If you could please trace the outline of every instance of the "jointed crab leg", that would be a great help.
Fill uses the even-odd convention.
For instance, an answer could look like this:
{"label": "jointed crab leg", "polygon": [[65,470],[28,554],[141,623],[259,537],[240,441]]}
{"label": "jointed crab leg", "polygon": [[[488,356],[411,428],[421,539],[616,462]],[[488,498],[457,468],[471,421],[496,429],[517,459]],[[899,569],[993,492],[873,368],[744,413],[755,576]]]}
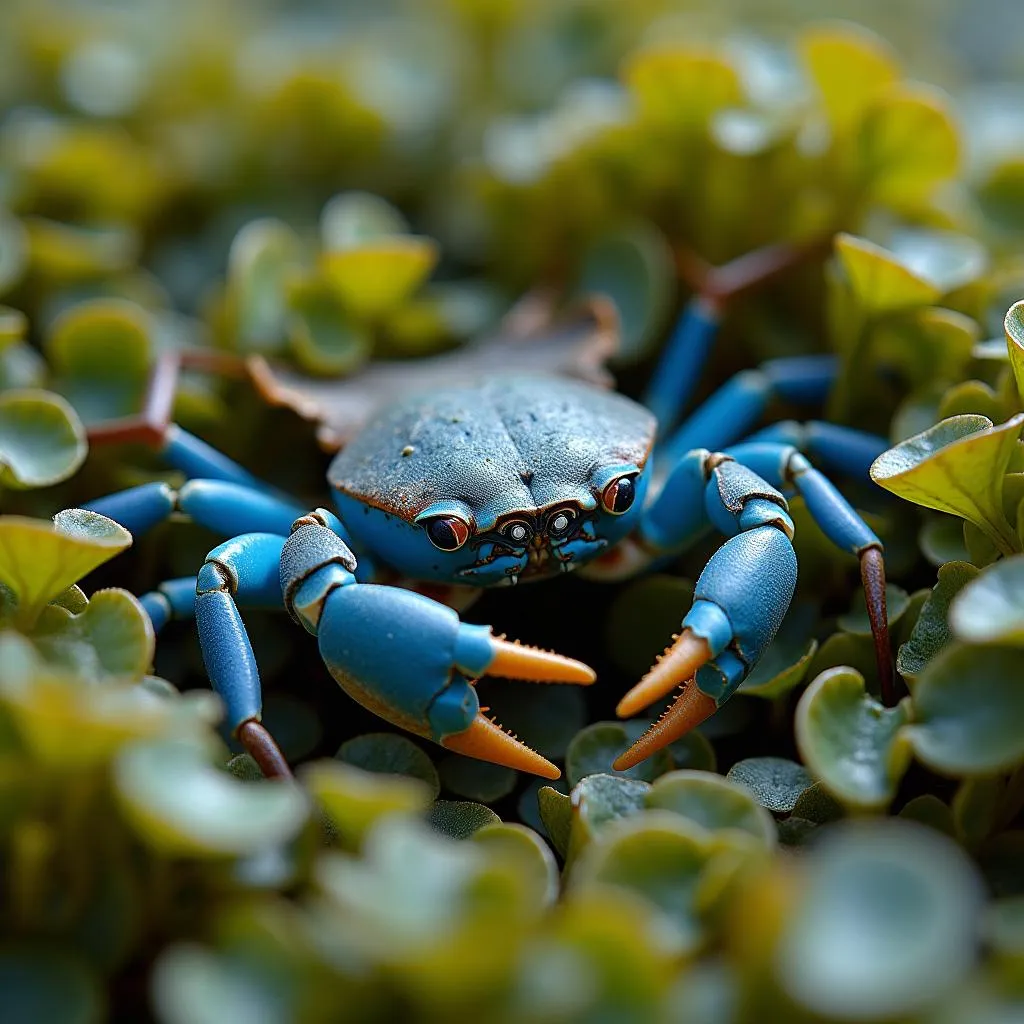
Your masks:
{"label": "jointed crab leg", "polygon": [[694,604],[683,621],[681,634],[640,682],[622,699],[617,710],[621,717],[633,715],[682,686],[683,691],[664,715],[614,765],[618,769],[629,767],[696,727],[733,693],[759,659],[775,633],[789,605],[796,581],[796,561],[791,542],[793,527],[781,489],[800,494],[825,534],[839,547],[858,556],[879,664],[879,676],[887,702],[892,700],[892,672],[885,606],[885,577],[881,543],[835,487],[791,445],[763,441],[740,444],[719,454],[696,448],[679,461],[641,523],[640,539],[649,551],[677,551],[709,525],[730,537],[709,561],[696,585]]}

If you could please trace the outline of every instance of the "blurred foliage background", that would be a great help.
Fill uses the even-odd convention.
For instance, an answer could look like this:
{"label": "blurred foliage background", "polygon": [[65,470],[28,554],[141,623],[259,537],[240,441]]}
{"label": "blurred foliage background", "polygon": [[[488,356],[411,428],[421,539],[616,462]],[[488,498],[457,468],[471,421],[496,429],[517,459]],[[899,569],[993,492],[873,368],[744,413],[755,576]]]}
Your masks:
{"label": "blurred foliage background", "polygon": [[[1024,13],[1014,0],[811,3],[800,0],[409,0],[405,3],[5,0],[0,15],[0,767],[0,1019],[13,1022],[155,1020],[163,1023],[419,1020],[744,1023],[764,1021],[1003,1022],[1024,1020],[1024,458],[1018,438],[1024,397],[1024,65]],[[189,522],[168,522],[140,540],[75,507],[111,490],[173,475],[144,444],[98,444],[103,425],[139,414],[159,358],[185,354],[173,418],[311,507],[326,500],[324,434],[288,408],[268,407],[239,369],[245,356],[262,355],[294,380],[343,381],[378,361],[428,358],[493,330],[527,293],[555,311],[594,291],[616,304],[623,338],[612,366],[623,391],[639,394],[690,291],[695,259],[717,264],[778,241],[809,245],[816,254],[765,289],[732,303],[699,398],[737,371],[774,356],[834,351],[844,369],[824,415],[883,434],[895,445],[878,466],[879,483],[841,482],[887,545],[892,652],[907,696],[883,707],[855,560],[834,552],[795,501],[800,584],[778,638],[738,695],[699,731],[625,774],[609,766],[646,723],[612,721],[614,706],[678,626],[710,548],[702,545],[665,571],[619,587],[572,579],[486,595],[465,617],[592,663],[600,682],[588,692],[482,683],[505,723],[566,771],[552,788],[388,731],[334,686],[307,637],[282,615],[246,615],[263,675],[267,723],[300,773],[297,785],[267,782],[222,734],[191,623],[172,624],[155,640],[135,595],[196,570],[216,539]],[[810,415],[779,405],[772,417]]]}

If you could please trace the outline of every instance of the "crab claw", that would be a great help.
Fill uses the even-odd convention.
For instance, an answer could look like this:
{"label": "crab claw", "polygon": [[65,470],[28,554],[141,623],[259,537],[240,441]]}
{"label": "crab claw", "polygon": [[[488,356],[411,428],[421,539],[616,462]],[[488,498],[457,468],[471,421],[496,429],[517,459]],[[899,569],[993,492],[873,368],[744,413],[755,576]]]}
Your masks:
{"label": "crab claw", "polygon": [[[595,681],[594,671],[579,661],[496,637],[488,626],[462,623],[453,610],[423,595],[393,587],[351,582],[334,588],[327,595],[316,627],[321,654],[330,672],[351,697],[383,719],[460,753],[552,779],[560,777],[558,768],[484,715],[473,683],[483,675],[492,675],[533,682],[550,682],[586,685]],[[300,590],[294,601],[303,608],[310,600]]]}
{"label": "crab claw", "polygon": [[466,731],[442,738],[441,744],[446,748],[464,755],[554,780],[560,777],[560,770],[548,760],[484,715],[482,711],[478,711]]}
{"label": "crab claw", "polygon": [[616,710],[620,718],[635,714],[682,685],[683,689],[674,702],[614,764],[616,771],[631,767],[700,725],[732,694],[756,663],[773,637],[791,601],[796,579],[796,560],[790,540],[783,530],[768,524],[745,531],[727,540],[710,559],[696,584],[694,604],[682,622],[683,629],[639,683],[622,698]]}

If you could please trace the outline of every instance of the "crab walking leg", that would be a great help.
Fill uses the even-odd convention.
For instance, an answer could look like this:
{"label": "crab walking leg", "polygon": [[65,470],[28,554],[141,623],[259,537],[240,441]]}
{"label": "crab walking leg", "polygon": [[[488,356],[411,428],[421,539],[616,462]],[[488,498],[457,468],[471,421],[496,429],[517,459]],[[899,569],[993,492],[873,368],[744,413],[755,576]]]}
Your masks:
{"label": "crab walking leg", "polygon": [[281,586],[287,611],[318,639],[321,656],[332,675],[353,699],[390,723],[467,755],[554,779],[560,775],[558,768],[484,716],[472,680],[487,673],[525,680],[588,684],[595,680],[592,670],[577,661],[496,638],[488,627],[462,623],[455,611],[425,596],[394,587],[360,583],[355,579],[356,561],[342,539],[314,514],[297,521],[282,551]]}
{"label": "crab walking leg", "polygon": [[742,444],[769,442],[794,447],[827,472],[839,473],[864,482],[870,479],[869,468],[876,458],[892,446],[886,438],[845,426],[815,420],[800,422],[790,420],[774,423],[756,432],[743,440]]}
{"label": "crab walking leg", "polygon": [[666,430],[674,424],[692,396],[717,335],[720,322],[719,304],[698,296],[689,301],[669,338],[643,399],[643,403],[655,416],[661,430]]}
{"label": "crab walking leg", "polygon": [[714,450],[723,448],[747,436],[761,420],[771,399],[778,398],[802,404],[821,404],[826,398],[835,378],[836,362],[833,356],[803,356],[766,361],[757,369],[742,371],[734,376],[692,413],[683,424],[660,445],[656,453],[657,462],[671,467],[689,451],[699,446]]}
{"label": "crab walking leg", "polygon": [[782,244],[763,247],[744,254],[721,266],[710,266],[689,253],[681,253],[679,267],[682,277],[695,293],[684,309],[666,345],[642,403],[655,415],[662,433],[674,425],[692,397],[717,336],[723,310],[733,298],[762,286],[824,250],[821,245],[796,246]]}
{"label": "crab walking leg", "polygon": [[281,596],[279,568],[285,537],[271,533],[250,533],[232,539],[211,551],[197,577],[194,595],[194,608],[204,662],[211,684],[224,703],[228,727],[268,776],[290,776],[290,770],[276,743],[261,723],[262,697],[259,673],[252,647],[239,611],[239,606],[281,606]]}
{"label": "crab walking leg", "polygon": [[[128,529],[136,538],[177,513],[185,514],[193,521],[226,538],[252,532],[267,532],[287,536],[293,522],[304,514],[306,509],[289,499],[240,483],[214,479],[191,479],[177,491],[164,482],[149,483],[88,502],[82,507],[106,516]],[[331,527],[348,542],[348,534],[337,517],[325,510],[318,510],[328,518]],[[371,563],[364,558],[360,578],[371,578],[373,571]]]}

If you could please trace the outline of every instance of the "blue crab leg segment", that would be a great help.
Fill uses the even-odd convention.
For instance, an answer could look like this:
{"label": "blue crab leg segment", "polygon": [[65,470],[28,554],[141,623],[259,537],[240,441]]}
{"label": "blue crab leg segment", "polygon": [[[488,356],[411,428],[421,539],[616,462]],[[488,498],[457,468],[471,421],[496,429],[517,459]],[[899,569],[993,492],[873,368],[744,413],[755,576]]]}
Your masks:
{"label": "blue crab leg segment", "polygon": [[836,362],[832,356],[804,356],[767,361],[758,369],[743,371],[735,375],[699,407],[656,451],[656,458],[671,466],[688,451],[699,446],[718,450],[747,436],[762,418],[770,400],[776,398],[803,404],[819,404],[824,401],[835,378]]}
{"label": "blue crab leg segment", "polygon": [[160,632],[168,621],[193,618],[195,611],[195,604],[197,577],[191,576],[164,581],[155,590],[143,595],[139,600],[150,619],[156,633]]}
{"label": "blue crab leg segment", "polygon": [[205,478],[228,481],[258,490],[271,491],[270,486],[207,443],[184,430],[172,422],[165,431],[163,443],[159,450],[163,459],[169,466],[182,472],[189,478]]}
{"label": "blue crab leg segment", "polygon": [[305,511],[302,507],[248,485],[214,479],[192,479],[177,492],[165,483],[150,483],[88,502],[84,507],[113,519],[137,537],[177,512],[186,513],[195,521],[217,533],[227,536],[256,531],[276,532],[286,536],[292,522]]}
{"label": "blue crab leg segment", "polygon": [[722,453],[692,452],[687,459],[700,459],[704,473],[703,504],[707,520],[729,538],[710,558],[696,585],[694,603],[684,619],[680,634],[646,675],[621,701],[616,712],[626,718],[668,695],[683,683],[684,690],[662,718],[614,763],[616,770],[631,766],[700,723],[734,692],[773,638],[789,605],[796,584],[796,558],[791,542],[793,528],[783,495],[756,473]]}
{"label": "blue crab leg segment", "polygon": [[655,415],[662,433],[674,424],[692,396],[715,339],[720,322],[720,312],[716,303],[698,296],[687,304],[668,341],[643,399],[643,404]]}
{"label": "blue crab leg segment", "polygon": [[888,440],[880,436],[841,425],[812,420],[807,422],[783,421],[768,426],[746,438],[744,443],[772,442],[797,448],[825,470],[861,480],[869,480],[869,467],[876,458],[890,447]]}
{"label": "blue crab leg segment", "polygon": [[270,736],[259,724],[262,711],[261,683],[254,653],[239,611],[239,604],[262,606],[281,604],[279,566],[285,537],[267,533],[251,533],[233,539],[211,551],[197,577],[195,593],[195,613],[204,662],[211,684],[225,705],[228,726],[268,775],[291,775],[286,762]]}
{"label": "blue crab leg segment", "polygon": [[312,515],[298,521],[281,554],[280,585],[289,612],[318,638],[321,655],[331,674],[354,700],[394,725],[468,755],[555,779],[559,769],[484,716],[471,681],[486,673],[525,680],[590,684],[595,675],[586,665],[555,654],[515,644],[492,635],[488,626],[463,624],[453,610],[425,596],[390,586],[357,583],[353,574],[356,563],[340,538]]}
{"label": "blue crab leg segment", "polygon": [[803,497],[814,520],[833,544],[858,558],[868,614],[871,625],[883,703],[893,707],[897,701],[888,635],[883,544],[826,476],[812,466],[804,455],[791,446],[764,442],[745,442],[730,449],[730,454],[755,470],[766,479],[787,490],[795,490]]}

